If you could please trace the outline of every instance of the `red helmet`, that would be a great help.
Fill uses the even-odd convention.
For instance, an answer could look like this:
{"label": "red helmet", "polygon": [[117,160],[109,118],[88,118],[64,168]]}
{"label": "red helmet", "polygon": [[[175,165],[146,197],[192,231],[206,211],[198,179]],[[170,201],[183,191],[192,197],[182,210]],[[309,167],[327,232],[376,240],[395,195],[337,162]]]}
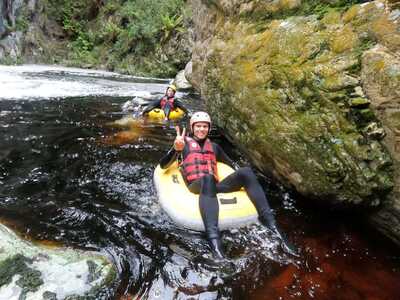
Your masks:
{"label": "red helmet", "polygon": [[190,127],[193,132],[193,125],[196,123],[200,122],[204,122],[208,123],[210,128],[211,128],[211,119],[208,113],[199,111],[200,112],[195,112],[192,116],[190,120]]}

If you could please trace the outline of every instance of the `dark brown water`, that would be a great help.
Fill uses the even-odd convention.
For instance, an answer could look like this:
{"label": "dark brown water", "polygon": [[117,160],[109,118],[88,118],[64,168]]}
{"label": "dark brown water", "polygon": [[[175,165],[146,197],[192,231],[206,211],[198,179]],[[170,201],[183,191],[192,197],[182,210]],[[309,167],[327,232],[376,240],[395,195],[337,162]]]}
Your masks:
{"label": "dark brown water", "polygon": [[[108,254],[117,266],[121,281],[115,299],[360,299],[400,299],[400,254],[397,248],[380,238],[358,220],[338,214],[322,215],[314,210],[301,207],[292,193],[266,179],[260,178],[282,229],[299,248],[300,257],[291,257],[281,250],[279,240],[258,224],[246,228],[224,232],[224,245],[230,262],[217,265],[209,255],[209,250],[202,235],[177,227],[159,207],[152,180],[153,170],[161,156],[168,150],[174,137],[173,124],[151,124],[138,122],[122,128],[110,127],[110,123],[125,116],[120,107],[129,97],[84,96],[41,99],[0,99],[0,218],[27,237],[48,243],[58,243],[82,249],[95,250]],[[242,164],[246,162],[217,131],[212,131],[227,151]],[[185,100],[192,111],[202,106],[197,96],[187,94]],[[149,90],[155,89],[149,81]],[[85,80],[74,76],[76,81]]]}

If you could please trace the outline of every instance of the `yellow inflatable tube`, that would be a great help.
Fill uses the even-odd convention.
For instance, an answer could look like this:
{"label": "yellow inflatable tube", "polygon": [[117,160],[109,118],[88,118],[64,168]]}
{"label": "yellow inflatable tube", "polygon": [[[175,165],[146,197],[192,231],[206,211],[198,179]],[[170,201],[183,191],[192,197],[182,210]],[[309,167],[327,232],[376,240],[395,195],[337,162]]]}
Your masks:
{"label": "yellow inflatable tube", "polygon": [[[204,231],[204,225],[200,214],[198,201],[199,196],[190,192],[187,188],[176,162],[167,169],[164,170],[158,165],[154,172],[154,181],[161,207],[162,207],[175,223],[186,228],[198,231]],[[225,229],[241,227],[257,221],[258,216],[254,206],[248,197],[246,192],[243,189],[237,192],[222,194],[217,195],[219,206],[219,227],[221,230]],[[218,170],[221,180],[232,173],[233,169],[222,163],[218,163]]]}
{"label": "yellow inflatable tube", "polygon": [[[154,108],[147,114],[148,118],[152,120],[164,120],[165,118],[165,114],[163,110],[158,108]],[[177,120],[181,118],[185,115],[185,112],[179,108],[176,108],[170,112],[169,117],[170,120]]]}

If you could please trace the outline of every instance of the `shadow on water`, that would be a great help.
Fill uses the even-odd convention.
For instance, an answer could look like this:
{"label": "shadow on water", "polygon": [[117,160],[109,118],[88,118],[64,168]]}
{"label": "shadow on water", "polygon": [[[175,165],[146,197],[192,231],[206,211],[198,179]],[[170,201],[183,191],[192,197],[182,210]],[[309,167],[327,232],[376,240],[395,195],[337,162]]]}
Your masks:
{"label": "shadow on water", "polygon": [[[202,235],[178,227],[167,217],[158,204],[152,180],[153,171],[159,159],[169,149],[175,134],[173,124],[150,124],[142,121],[126,126],[108,126],[124,118],[121,107],[128,98],[100,97],[77,98],[37,101],[13,100],[1,100],[0,136],[2,143],[0,154],[0,216],[27,237],[44,242],[51,241],[78,248],[101,251],[112,257],[121,278],[117,298],[128,299],[205,299],[395,299],[399,291],[399,256],[390,249],[378,246],[366,238],[367,234],[353,228],[346,222],[298,209],[292,196],[281,187],[263,180],[265,186],[281,227],[301,249],[301,256],[297,258],[290,257],[281,250],[279,241],[259,224],[224,232],[224,246],[230,261],[217,264],[210,256],[208,247]],[[231,145],[221,137],[222,145],[240,161],[245,160],[230,150]],[[191,110],[199,109],[192,105]]]}

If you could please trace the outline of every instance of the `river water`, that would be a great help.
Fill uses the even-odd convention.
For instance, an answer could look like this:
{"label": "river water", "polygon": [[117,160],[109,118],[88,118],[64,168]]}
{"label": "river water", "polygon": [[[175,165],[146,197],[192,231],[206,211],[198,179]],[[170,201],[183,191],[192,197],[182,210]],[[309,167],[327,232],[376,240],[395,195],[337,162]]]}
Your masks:
{"label": "river water", "polygon": [[[288,255],[281,250],[279,240],[259,224],[223,233],[223,243],[230,261],[223,264],[217,263],[210,257],[207,245],[202,235],[177,227],[159,207],[151,176],[159,159],[169,148],[174,137],[173,124],[151,124],[140,121],[132,121],[125,127],[122,121],[130,114],[122,110],[123,104],[132,99],[131,105],[136,115],[141,105],[162,95],[169,81],[161,79],[138,78],[106,72],[44,66],[0,67],[0,220],[27,238],[49,244],[58,244],[105,253],[112,259],[118,270],[120,281],[115,299],[369,299],[400,299],[400,254],[394,245],[378,236],[360,220],[338,213],[327,214],[302,205],[308,201],[299,197],[267,178],[259,177],[275,212],[279,225],[289,238],[299,249],[299,258]],[[246,164],[246,160],[214,127],[212,134],[239,164]],[[192,111],[202,108],[200,97],[193,92],[177,94]]]}

